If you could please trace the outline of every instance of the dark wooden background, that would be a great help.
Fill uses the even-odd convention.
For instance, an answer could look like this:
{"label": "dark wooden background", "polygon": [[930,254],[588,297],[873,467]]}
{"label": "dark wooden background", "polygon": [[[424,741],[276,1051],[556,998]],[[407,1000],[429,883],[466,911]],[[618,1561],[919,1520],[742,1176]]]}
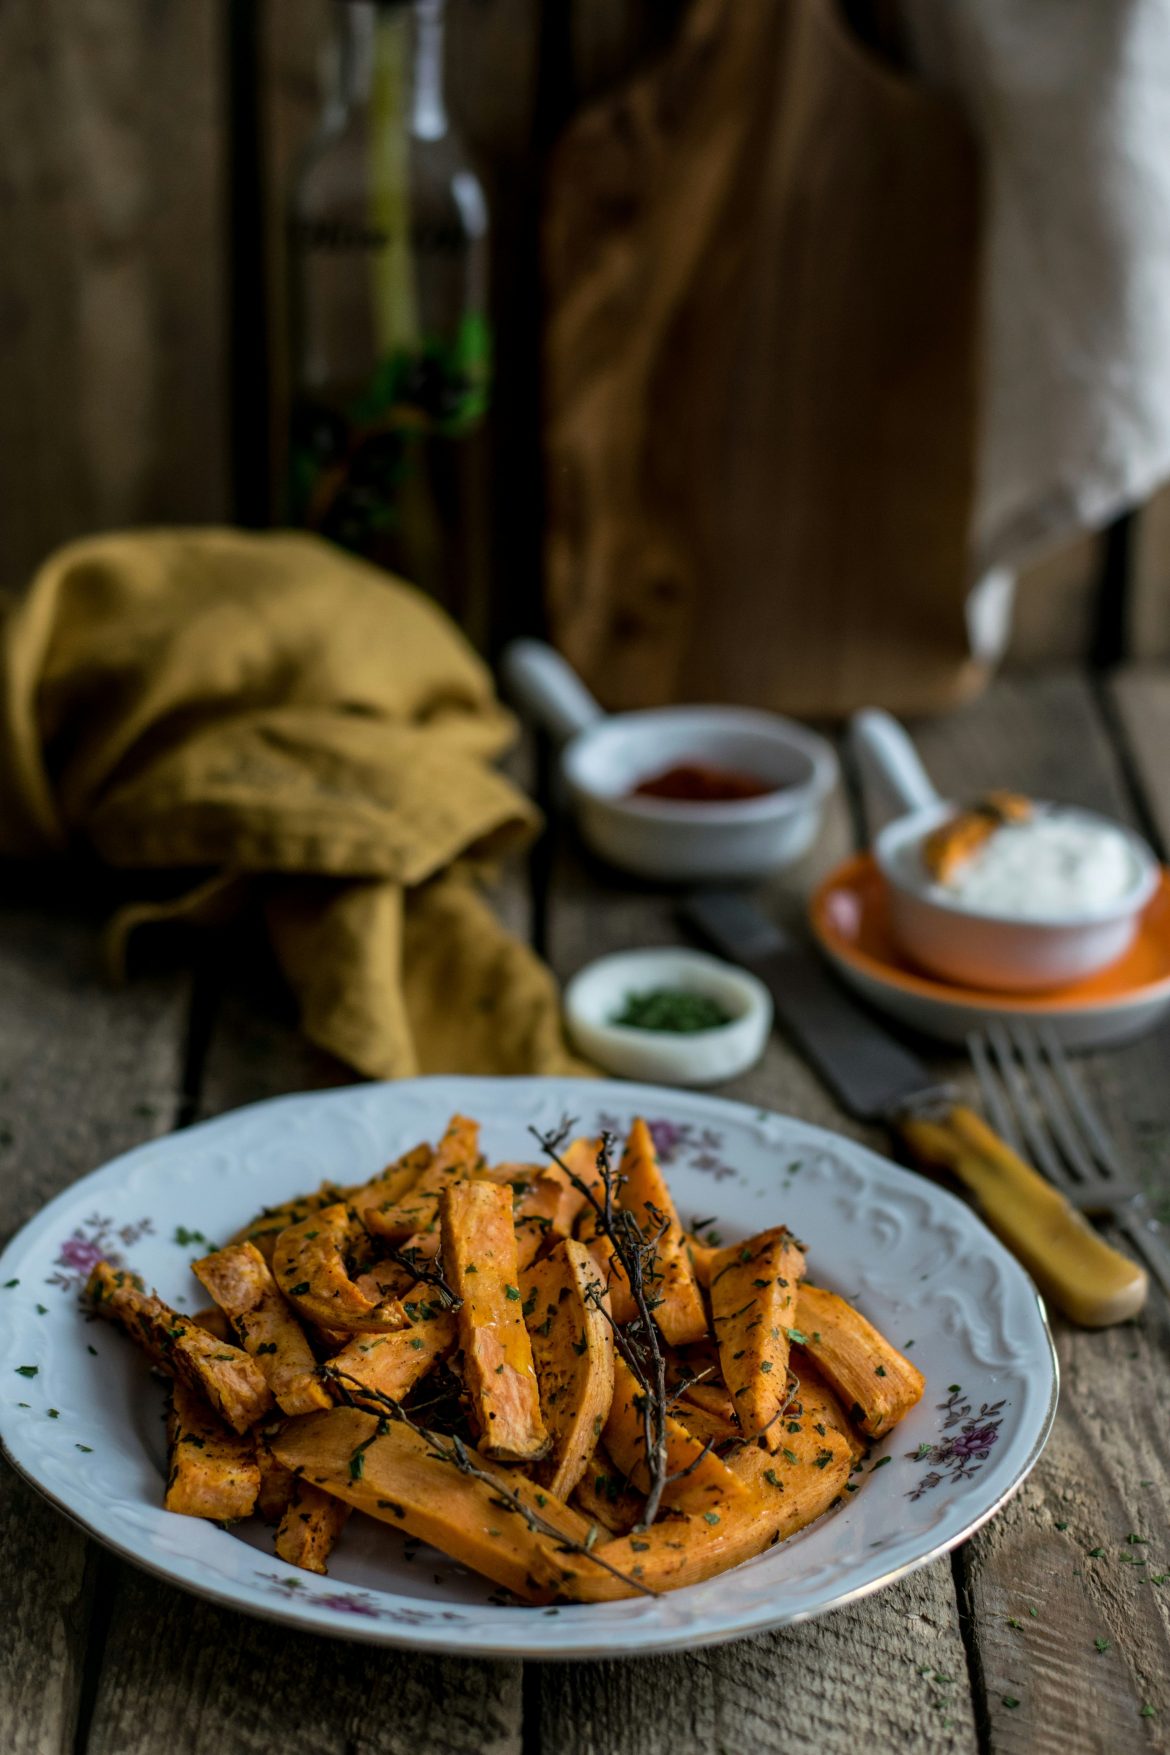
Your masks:
{"label": "dark wooden background", "polygon": [[[281,423],[281,203],[293,155],[316,113],[318,55],[337,0],[5,0],[0,15],[0,587],[18,587],[55,544],[87,531],[160,522],[267,521],[272,440]],[[551,141],[579,106],[637,68],[668,37],[687,0],[449,0],[448,81],[452,109],[481,166],[493,205],[498,384],[494,414],[495,496],[494,574],[501,627],[532,626],[539,620],[540,538],[538,225],[542,171]],[[1170,655],[1170,495],[1157,498],[1121,539],[1084,538],[1029,572],[1022,590],[1012,653],[1022,660],[1083,656],[1117,604],[1117,579],[1129,576],[1123,644],[1133,657]]]}

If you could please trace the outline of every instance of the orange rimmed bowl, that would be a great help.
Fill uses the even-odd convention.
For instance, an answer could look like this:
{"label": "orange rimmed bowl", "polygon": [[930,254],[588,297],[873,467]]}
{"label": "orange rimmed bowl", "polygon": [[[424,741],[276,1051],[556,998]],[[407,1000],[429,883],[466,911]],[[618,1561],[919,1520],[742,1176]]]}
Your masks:
{"label": "orange rimmed bowl", "polygon": [[1148,1032],[1170,1012],[1170,871],[1160,866],[1156,890],[1142,912],[1133,941],[1120,959],[1091,977],[1037,994],[1006,993],[961,985],[917,969],[901,952],[891,926],[889,896],[884,878],[871,854],[849,859],[823,879],[810,901],[810,923],[819,945],[844,980],[872,1005],[916,1031],[962,1046],[968,1033],[995,1019],[1028,1018],[1049,1023],[1066,1047],[1087,1048],[1121,1043]]}

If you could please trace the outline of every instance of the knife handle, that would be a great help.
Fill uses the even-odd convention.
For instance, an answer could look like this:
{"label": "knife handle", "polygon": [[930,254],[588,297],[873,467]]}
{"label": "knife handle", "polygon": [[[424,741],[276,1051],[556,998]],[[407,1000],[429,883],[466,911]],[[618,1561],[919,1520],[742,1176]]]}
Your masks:
{"label": "knife handle", "polygon": [[1084,1327],[1105,1327],[1133,1317],[1145,1304],[1149,1281],[1144,1269],[1108,1244],[1071,1205],[973,1111],[958,1104],[942,1117],[905,1114],[895,1124],[917,1160],[926,1166],[949,1169],[976,1199],[983,1218],[1029,1271],[1043,1291],[1070,1319]]}

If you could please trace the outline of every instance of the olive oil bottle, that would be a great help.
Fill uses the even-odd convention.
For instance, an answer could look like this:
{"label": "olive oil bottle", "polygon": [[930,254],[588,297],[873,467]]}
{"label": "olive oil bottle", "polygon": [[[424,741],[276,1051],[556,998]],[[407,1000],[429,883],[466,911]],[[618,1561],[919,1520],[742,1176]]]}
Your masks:
{"label": "olive oil bottle", "polygon": [[488,630],[489,553],[486,423],[491,366],[488,290],[489,219],[484,189],[448,116],[444,99],[444,0],[344,0],[326,72],[324,109],[298,168],[289,206],[289,329],[292,351],[287,516],[428,590],[482,647]]}

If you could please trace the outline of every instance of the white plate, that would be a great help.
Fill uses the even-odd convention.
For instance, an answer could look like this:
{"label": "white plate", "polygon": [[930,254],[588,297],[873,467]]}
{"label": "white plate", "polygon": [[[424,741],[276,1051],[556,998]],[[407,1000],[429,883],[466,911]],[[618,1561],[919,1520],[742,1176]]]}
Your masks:
{"label": "white plate", "polygon": [[[332,1635],[469,1656],[603,1657],[692,1647],[810,1618],[877,1590],[956,1544],[1000,1507],[1038,1459],[1058,1400],[1056,1361],[1042,1305],[1027,1275],[971,1212],[951,1196],[853,1143],[793,1119],[693,1093],[593,1080],[435,1078],[289,1097],[253,1106],[138,1148],[75,1184],[23,1228],[0,1259],[0,1440],[18,1470],[64,1512],[125,1558],[178,1585],[237,1609]],[[624,1128],[638,1112],[651,1121],[683,1221],[715,1214],[729,1239],[783,1219],[809,1243],[810,1274],[851,1298],[919,1364],[929,1384],[923,1402],[877,1449],[844,1504],[798,1536],[715,1580],[655,1599],[543,1609],[492,1604],[490,1586],[390,1529],[359,1517],[347,1526],[324,1579],[296,1570],[273,1557],[270,1531],[258,1523],[227,1529],[163,1511],[163,1397],[131,1343],[106,1323],[84,1319],[76,1294],[97,1254],[120,1254],[171,1302],[189,1311],[205,1300],[187,1265],[208,1239],[222,1241],[255,1211],[328,1178],[349,1182],[371,1175],[402,1149],[438,1133],[454,1109],[480,1118],[488,1157],[517,1160],[534,1156],[527,1128],[574,1116],[584,1129]]]}

